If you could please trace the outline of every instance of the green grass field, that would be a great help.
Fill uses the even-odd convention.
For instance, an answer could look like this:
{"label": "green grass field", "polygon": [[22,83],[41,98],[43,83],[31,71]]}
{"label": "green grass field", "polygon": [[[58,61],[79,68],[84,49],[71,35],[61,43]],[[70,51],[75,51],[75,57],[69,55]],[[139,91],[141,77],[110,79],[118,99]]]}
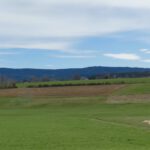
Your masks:
{"label": "green grass field", "polygon": [[133,103],[119,104],[110,104],[106,103],[107,98],[106,96],[92,97],[69,97],[27,97],[0,97],[0,149],[5,150],[74,150],[144,150],[148,150],[150,146],[150,141],[149,143],[150,135],[150,126],[142,122],[145,120],[150,120],[150,103],[132,104]]}
{"label": "green grass field", "polygon": [[[67,97],[60,97],[59,95],[54,97],[50,96],[38,96],[29,94],[11,97],[8,96],[0,97],[0,150],[136,150],[146,150],[150,149],[150,126],[148,123],[144,123],[145,120],[150,120],[150,79],[144,78],[139,79],[125,79],[103,80],[97,80],[93,82],[107,82],[112,84],[116,84],[122,82],[127,84],[111,94],[102,95],[89,97],[84,96],[80,97],[79,96]],[[29,83],[19,84],[18,87],[27,87]],[[70,81],[75,83],[82,81]],[[83,81],[88,83],[94,81]],[[113,101],[117,99],[117,103]],[[33,84],[40,84],[38,83],[30,83]],[[48,84],[52,84],[50,81]],[[84,85],[83,88],[87,88]],[[63,82],[58,82],[62,84]]]}

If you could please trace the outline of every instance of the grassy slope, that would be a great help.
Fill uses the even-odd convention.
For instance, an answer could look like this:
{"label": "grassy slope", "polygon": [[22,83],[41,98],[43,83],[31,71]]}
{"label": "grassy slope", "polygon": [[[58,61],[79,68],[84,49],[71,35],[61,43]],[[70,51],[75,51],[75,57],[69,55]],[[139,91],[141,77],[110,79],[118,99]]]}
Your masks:
{"label": "grassy slope", "polygon": [[123,88],[117,92],[118,94],[125,95],[129,95],[144,94],[150,94],[150,83],[145,84],[141,83],[142,84],[132,84],[128,85],[124,88]]}

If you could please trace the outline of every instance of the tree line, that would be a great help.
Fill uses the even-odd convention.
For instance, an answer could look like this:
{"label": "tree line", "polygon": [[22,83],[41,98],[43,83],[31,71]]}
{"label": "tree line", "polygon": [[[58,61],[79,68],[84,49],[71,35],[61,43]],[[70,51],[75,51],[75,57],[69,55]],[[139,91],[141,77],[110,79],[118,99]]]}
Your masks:
{"label": "tree line", "polygon": [[0,75],[0,89],[10,88],[14,88],[18,87],[16,86],[16,82],[13,80],[6,77],[7,76]]}

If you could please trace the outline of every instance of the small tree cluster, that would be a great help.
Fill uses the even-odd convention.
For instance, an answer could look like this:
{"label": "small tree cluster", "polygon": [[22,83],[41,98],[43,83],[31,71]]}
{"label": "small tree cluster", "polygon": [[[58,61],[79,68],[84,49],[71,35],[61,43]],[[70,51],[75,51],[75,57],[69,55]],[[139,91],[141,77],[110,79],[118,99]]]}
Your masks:
{"label": "small tree cluster", "polygon": [[0,76],[0,87],[1,89],[8,88],[16,88],[16,82],[10,79],[8,79],[8,78],[4,76]]}

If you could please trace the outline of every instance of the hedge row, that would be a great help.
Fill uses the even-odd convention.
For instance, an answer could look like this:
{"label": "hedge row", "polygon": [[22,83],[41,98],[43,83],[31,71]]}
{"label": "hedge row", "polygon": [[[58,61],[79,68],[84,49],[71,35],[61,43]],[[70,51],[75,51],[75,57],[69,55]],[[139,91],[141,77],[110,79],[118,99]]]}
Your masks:
{"label": "hedge row", "polygon": [[109,82],[97,83],[68,83],[64,84],[66,83],[62,84],[45,84],[33,85],[29,85],[26,87],[30,88],[34,88],[49,87],[57,87],[72,86],[81,86],[96,85],[105,85],[120,84],[124,84],[127,82],[121,81],[120,82],[114,83]]}

